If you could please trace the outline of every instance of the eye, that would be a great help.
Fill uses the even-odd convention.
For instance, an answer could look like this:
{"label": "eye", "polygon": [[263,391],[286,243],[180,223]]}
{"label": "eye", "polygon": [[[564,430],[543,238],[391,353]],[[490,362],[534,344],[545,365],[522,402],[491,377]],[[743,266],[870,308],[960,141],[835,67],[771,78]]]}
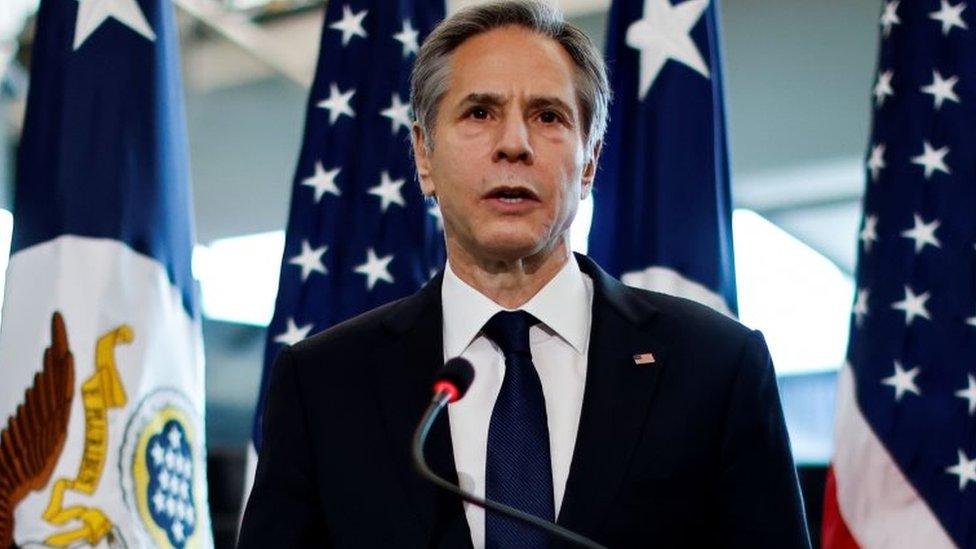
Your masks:
{"label": "eye", "polygon": [[557,123],[561,121],[560,115],[554,111],[549,110],[547,111],[543,111],[540,115],[540,119],[543,123],[548,124]]}
{"label": "eye", "polygon": [[483,107],[472,107],[468,112],[468,116],[472,117],[479,120],[484,120],[488,118],[489,114],[488,110]]}

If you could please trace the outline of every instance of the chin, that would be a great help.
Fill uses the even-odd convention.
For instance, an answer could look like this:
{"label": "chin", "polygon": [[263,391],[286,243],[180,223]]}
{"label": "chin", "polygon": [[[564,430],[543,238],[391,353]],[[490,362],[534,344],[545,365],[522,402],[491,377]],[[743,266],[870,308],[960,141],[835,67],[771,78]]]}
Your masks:
{"label": "chin", "polygon": [[487,256],[508,262],[518,260],[536,254],[544,248],[545,243],[537,239],[525,234],[519,235],[511,235],[497,236],[483,241],[481,248],[485,251]]}

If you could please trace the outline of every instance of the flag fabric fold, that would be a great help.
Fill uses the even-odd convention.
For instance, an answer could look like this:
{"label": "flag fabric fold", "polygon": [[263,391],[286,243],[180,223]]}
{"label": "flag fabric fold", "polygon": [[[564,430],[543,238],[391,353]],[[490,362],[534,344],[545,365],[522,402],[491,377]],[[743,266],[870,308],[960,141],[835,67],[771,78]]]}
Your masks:
{"label": "flag fabric fold", "polygon": [[0,343],[0,422],[0,545],[126,547],[211,547],[212,539],[207,499],[204,411],[204,369],[198,301],[190,269],[193,235],[188,155],[173,4],[163,0],[41,1],[31,60],[31,82],[17,168],[12,255],[8,266]]}
{"label": "flag fabric fold", "polygon": [[615,0],[611,7],[606,50],[614,99],[593,196],[594,210],[589,242],[589,254],[612,275],[629,285],[694,299],[730,315],[737,311],[732,249],[728,156],[716,1],[705,0]]}

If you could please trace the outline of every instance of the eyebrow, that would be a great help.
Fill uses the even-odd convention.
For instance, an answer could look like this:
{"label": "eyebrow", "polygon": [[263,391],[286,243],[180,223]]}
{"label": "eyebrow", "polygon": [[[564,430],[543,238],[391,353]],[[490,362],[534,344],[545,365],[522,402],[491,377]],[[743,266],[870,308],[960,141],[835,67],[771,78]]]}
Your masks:
{"label": "eyebrow", "polygon": [[[462,108],[468,105],[479,105],[500,106],[505,104],[506,100],[502,95],[493,93],[470,93],[459,102],[458,106]],[[544,108],[548,107],[557,109],[571,115],[575,113],[568,104],[558,97],[552,96],[531,96],[528,102],[528,107],[534,109]]]}

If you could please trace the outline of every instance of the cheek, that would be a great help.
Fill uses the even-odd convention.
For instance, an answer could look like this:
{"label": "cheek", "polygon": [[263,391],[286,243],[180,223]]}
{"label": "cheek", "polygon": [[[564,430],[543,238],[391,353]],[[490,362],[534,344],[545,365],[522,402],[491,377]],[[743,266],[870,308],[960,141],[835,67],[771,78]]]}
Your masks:
{"label": "cheek", "polygon": [[472,186],[472,180],[476,177],[477,173],[470,164],[459,160],[453,160],[444,166],[442,172],[444,184],[442,186],[445,192],[455,197],[460,197],[470,193]]}
{"label": "cheek", "polygon": [[561,202],[570,202],[577,201],[581,198],[582,186],[583,163],[581,159],[581,155],[573,154],[567,154],[560,159],[561,160],[553,171],[555,176],[554,186]]}
{"label": "cheek", "polygon": [[437,196],[443,210],[470,210],[472,201],[476,198],[482,171],[477,168],[473,162],[465,162],[463,156],[458,156],[452,152],[452,156],[444,155],[442,160],[438,162],[432,170],[432,175],[435,182]]}
{"label": "cheek", "polygon": [[552,184],[553,191],[552,212],[555,222],[559,225],[570,222],[577,211],[582,192],[582,163],[578,155],[566,155],[555,171],[556,177]]}
{"label": "cheek", "polygon": [[562,189],[557,206],[556,204],[557,211],[555,212],[556,222],[562,230],[563,226],[571,223],[576,211],[578,207],[578,196],[570,187]]}
{"label": "cheek", "polygon": [[475,158],[490,157],[494,141],[493,134],[488,128],[472,124],[468,125],[463,124],[447,131],[448,137],[447,145],[453,158],[457,159],[462,163]]}

